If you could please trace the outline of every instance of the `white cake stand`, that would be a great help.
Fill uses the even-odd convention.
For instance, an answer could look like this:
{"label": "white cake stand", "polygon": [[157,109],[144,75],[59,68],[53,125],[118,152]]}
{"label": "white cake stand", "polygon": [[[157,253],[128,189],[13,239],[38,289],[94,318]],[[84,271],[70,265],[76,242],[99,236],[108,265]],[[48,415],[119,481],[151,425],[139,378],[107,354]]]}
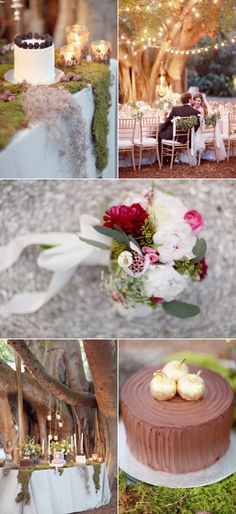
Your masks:
{"label": "white cake stand", "polygon": [[119,424],[119,463],[120,467],[132,481],[141,481],[153,485],[165,486],[171,488],[190,488],[209,485],[221,481],[236,471],[236,435],[232,430],[231,437],[230,446],[226,454],[213,465],[206,469],[195,472],[180,474],[173,474],[154,470],[143,464],[136,459],[131,452],[127,444],[124,424],[122,420]]}
{"label": "white cake stand", "polygon": [[[64,72],[62,70],[55,68],[55,74],[54,81],[51,81],[46,84],[37,84],[40,85],[51,85],[59,82],[62,77],[64,76]],[[14,69],[10,69],[12,70],[8,70],[4,75],[4,79],[8,82],[13,84],[17,84],[18,82],[15,80],[14,75]]]}

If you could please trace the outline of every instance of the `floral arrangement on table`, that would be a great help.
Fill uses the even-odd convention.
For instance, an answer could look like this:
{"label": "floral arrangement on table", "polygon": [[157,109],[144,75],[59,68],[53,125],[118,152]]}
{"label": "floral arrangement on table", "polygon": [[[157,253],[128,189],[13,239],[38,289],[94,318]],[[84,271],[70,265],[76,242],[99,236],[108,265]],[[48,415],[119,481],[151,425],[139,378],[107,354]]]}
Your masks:
{"label": "floral arrangement on table", "polygon": [[205,115],[204,118],[205,126],[210,127],[210,126],[214,126],[215,127],[217,122],[221,117],[221,116],[219,111],[218,111],[214,113],[209,115]]}
{"label": "floral arrangement on table", "polygon": [[187,118],[175,117],[175,120],[177,120],[176,124],[177,128],[184,130],[190,129],[198,124],[198,117],[196,116],[191,116]]}
{"label": "floral arrangement on table", "polygon": [[170,90],[168,90],[167,94],[163,97],[155,101],[157,109],[166,112],[170,111],[174,106],[178,105],[180,99],[180,95],[176,93],[174,93]]}
{"label": "floral arrangement on table", "polygon": [[35,439],[33,438],[28,438],[26,442],[20,449],[20,456],[23,458],[33,459],[35,460],[39,459],[39,458],[42,453],[42,449],[40,445],[40,444],[35,443]]}
{"label": "floral arrangement on table", "polygon": [[50,446],[51,451],[52,455],[54,452],[58,452],[62,451],[66,457],[67,456],[70,455],[72,452],[70,443],[65,439],[60,440],[62,441],[53,441]]}
{"label": "floral arrangement on table", "polygon": [[206,243],[204,239],[199,239],[199,234],[205,225],[200,213],[195,210],[188,210],[180,199],[152,188],[141,195],[129,194],[126,203],[122,205],[114,205],[105,211],[102,225],[97,225],[93,227],[97,232],[108,238],[109,246],[97,241],[81,238],[82,241],[103,249],[110,249],[111,254],[110,265],[110,273],[103,276],[103,286],[111,298],[119,307],[121,313],[127,313],[132,310],[141,315],[145,315],[160,306],[169,314],[181,318],[187,318],[197,315],[200,311],[198,306],[181,302],[176,299],[191,282],[201,281],[207,274],[207,265],[205,260],[206,248]]}

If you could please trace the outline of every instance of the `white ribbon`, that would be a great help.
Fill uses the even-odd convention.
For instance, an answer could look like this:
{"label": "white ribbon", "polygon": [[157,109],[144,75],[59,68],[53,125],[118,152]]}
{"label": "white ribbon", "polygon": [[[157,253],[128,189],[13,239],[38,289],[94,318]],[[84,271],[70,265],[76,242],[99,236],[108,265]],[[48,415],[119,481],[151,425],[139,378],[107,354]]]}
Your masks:
{"label": "white ribbon", "polygon": [[54,273],[47,290],[31,293],[26,292],[17,294],[8,302],[0,307],[0,314],[5,317],[11,314],[22,314],[33,313],[37,311],[57,294],[66,284],[70,280],[76,269],[80,264],[109,266],[110,251],[92,246],[80,240],[80,235],[84,238],[92,240],[110,246],[111,239],[98,233],[92,226],[99,224],[99,220],[89,215],[82,215],[80,222],[80,232],[78,235],[71,233],[59,233],[55,232],[47,233],[34,233],[18,236],[6,245],[0,247],[0,273],[11,267],[18,259],[25,248],[32,245],[53,245],[53,248],[42,251],[37,260],[39,267],[52,271]]}

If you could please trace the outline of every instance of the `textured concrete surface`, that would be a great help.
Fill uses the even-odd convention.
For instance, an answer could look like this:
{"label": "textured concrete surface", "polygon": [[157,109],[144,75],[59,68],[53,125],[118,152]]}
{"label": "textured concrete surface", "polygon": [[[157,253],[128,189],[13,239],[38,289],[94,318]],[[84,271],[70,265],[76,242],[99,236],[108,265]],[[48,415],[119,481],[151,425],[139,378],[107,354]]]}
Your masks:
{"label": "textured concrete surface", "polygon": [[[180,196],[185,202],[188,208],[197,208],[203,215],[207,224],[204,234],[208,244],[208,256],[209,272],[206,281],[192,286],[182,294],[182,299],[201,305],[201,314],[195,318],[184,321],[165,315],[161,308],[148,318],[128,321],[114,312],[106,295],[100,288],[101,268],[81,267],[67,286],[48,304],[36,314],[23,316],[12,316],[7,319],[0,319],[0,337],[56,338],[99,337],[141,338],[178,337],[199,338],[214,337],[231,337],[236,335],[236,258],[235,228],[236,206],[235,182],[231,180],[185,180],[173,181],[164,180],[157,182],[160,189]],[[125,190],[133,189],[137,191],[148,186],[148,181],[66,181],[0,181],[0,244],[4,244],[17,235],[33,231],[67,230],[78,231],[80,213],[99,214],[104,203],[111,205],[120,201]],[[24,252],[18,262],[9,270],[0,275],[0,304],[11,298],[14,293],[26,290],[31,291],[47,287],[51,273],[37,268],[36,261],[39,249],[32,247]]]}

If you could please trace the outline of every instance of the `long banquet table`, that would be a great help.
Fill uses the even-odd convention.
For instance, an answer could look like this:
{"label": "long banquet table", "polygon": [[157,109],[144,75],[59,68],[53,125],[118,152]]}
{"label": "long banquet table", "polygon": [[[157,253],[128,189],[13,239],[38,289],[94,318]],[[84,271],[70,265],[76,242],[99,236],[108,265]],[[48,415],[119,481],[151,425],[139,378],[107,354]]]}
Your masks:
{"label": "long banquet table", "polygon": [[33,472],[29,484],[30,502],[27,506],[22,503],[16,503],[15,498],[20,490],[20,486],[17,480],[18,470],[11,470],[7,476],[3,476],[2,470],[0,470],[0,514],[70,514],[85,511],[92,508],[97,508],[108,503],[111,497],[106,466],[103,462],[100,469],[99,483],[100,487],[97,492],[95,486],[93,479],[94,469],[92,465],[87,465],[88,477],[88,482],[86,483],[81,466],[66,468],[65,467],[61,476],[55,469],[39,470]]}
{"label": "long banquet table", "polygon": [[[39,123],[28,128],[17,131],[10,142],[5,149],[0,152],[0,178],[71,178],[71,174],[68,168],[67,163],[60,159],[58,148],[54,145],[48,143],[48,139],[47,132],[43,124]],[[108,163],[102,174],[102,178],[115,178],[116,174],[116,139],[117,83],[117,61],[112,59],[110,65],[111,79],[110,90],[112,102],[109,112],[109,131],[107,143],[109,150],[109,156]],[[92,88],[90,85],[74,95],[74,97],[82,109],[82,113],[86,121],[87,131],[87,139],[89,148],[87,153],[86,168],[86,176],[90,178],[96,178],[97,175],[91,130],[92,121],[94,113],[94,104]]]}

